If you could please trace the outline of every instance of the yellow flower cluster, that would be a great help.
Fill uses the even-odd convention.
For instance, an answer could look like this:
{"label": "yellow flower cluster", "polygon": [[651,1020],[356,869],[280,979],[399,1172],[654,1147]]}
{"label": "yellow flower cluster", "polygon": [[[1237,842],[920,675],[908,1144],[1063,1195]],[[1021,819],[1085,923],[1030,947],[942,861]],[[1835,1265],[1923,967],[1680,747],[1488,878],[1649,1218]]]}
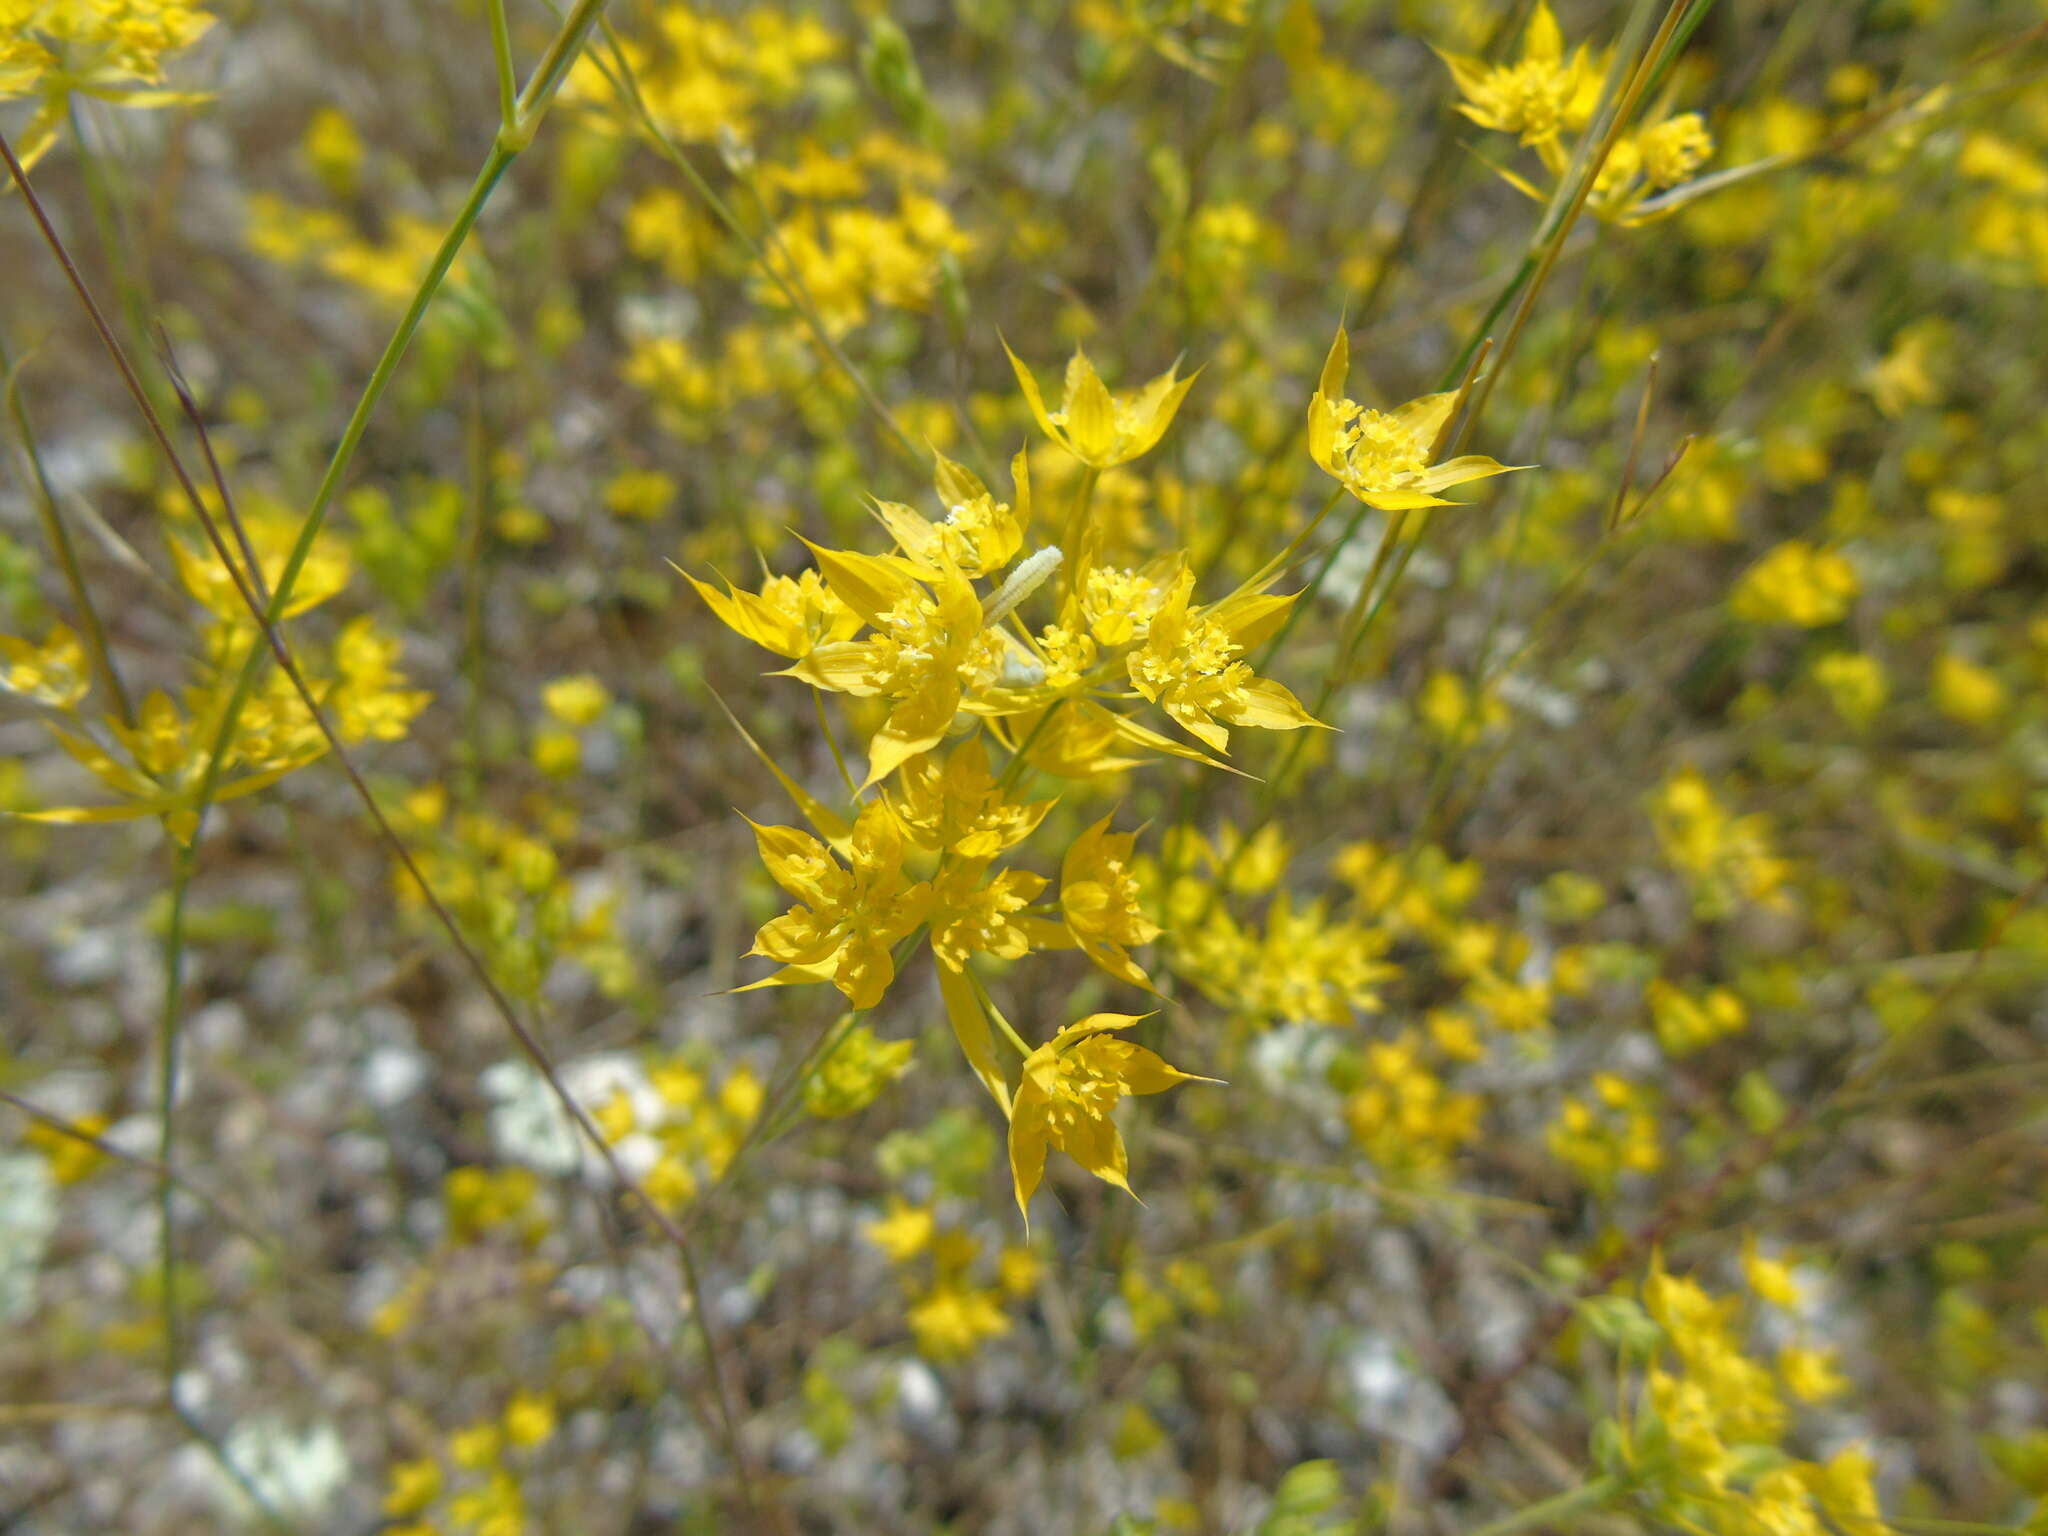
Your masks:
{"label": "yellow flower cluster", "polygon": [[452,1529],[483,1536],[520,1536],[532,1529],[530,1509],[522,1481],[531,1454],[554,1438],[559,1410],[552,1396],[523,1390],[512,1397],[498,1416],[477,1421],[449,1434],[443,1453],[393,1463],[388,1476],[382,1512],[394,1522],[382,1528],[396,1536],[435,1536]]}
{"label": "yellow flower cluster", "polygon": [[165,88],[164,60],[196,43],[215,19],[204,7],[189,0],[0,0],[0,100],[35,96],[40,109],[15,145],[17,157],[29,167],[53,144],[76,95],[135,109],[203,101],[203,94]]}
{"label": "yellow flower cluster", "polygon": [[[1599,105],[1606,60],[1593,57],[1583,43],[1567,57],[1561,30],[1549,3],[1542,3],[1530,17],[1518,61],[1494,66],[1470,55],[1442,54],[1462,98],[1459,111],[1483,128],[1517,135],[1521,146],[1534,149],[1552,178],[1562,179],[1577,150],[1571,140],[1587,130]],[[1625,225],[1641,223],[1661,212],[1648,201],[1689,181],[1714,154],[1714,141],[1699,113],[1687,112],[1657,119],[1616,136],[1596,170],[1585,208],[1599,218]],[[1505,180],[1541,202],[1551,196],[1511,172],[1502,171]]]}
{"label": "yellow flower cluster", "polygon": [[1042,1263],[1031,1247],[1008,1245],[994,1255],[992,1265],[982,1265],[983,1245],[972,1233],[940,1225],[934,1205],[913,1204],[899,1195],[890,1196],[887,1215],[866,1225],[864,1233],[898,1271],[908,1299],[907,1319],[919,1353],[939,1364],[967,1359],[985,1342],[1008,1333],[1012,1323],[1002,1304],[1027,1299],[1037,1288]]}
{"label": "yellow flower cluster", "polygon": [[650,1199],[673,1210],[690,1203],[706,1180],[715,1180],[725,1172],[762,1109],[765,1093],[759,1079],[744,1064],[729,1069],[715,1085],[709,1075],[678,1057],[656,1064],[648,1074],[654,1101],[644,1109],[623,1089],[592,1109],[592,1117],[607,1142],[616,1145],[636,1136],[650,1137],[654,1162],[641,1182]]}
{"label": "yellow flower cluster", "polygon": [[[1047,1147],[1060,1147],[1109,1183],[1124,1184],[1123,1147],[1108,1112],[1127,1093],[1154,1093],[1186,1078],[1147,1049],[1112,1036],[1138,1019],[1099,1013],[1032,1049],[1016,1036],[975,972],[976,957],[1013,962],[1040,948],[1076,947],[1118,981],[1148,989],[1151,981],[1129,952],[1159,935],[1140,903],[1131,836],[1098,819],[1064,853],[1056,905],[1041,907],[1046,877],[995,862],[1034,833],[1054,803],[1019,796],[1027,772],[1086,780],[1161,754],[1206,761],[1229,746],[1229,726],[1290,730],[1315,724],[1285,686],[1256,675],[1243,654],[1278,629],[1292,602],[1252,584],[1208,605],[1194,603],[1195,576],[1182,556],[1162,557],[1140,568],[1109,565],[1092,497],[1100,476],[1157,445],[1192,383],[1169,371],[1132,396],[1113,395],[1082,352],[1074,355],[1058,410],[1049,407],[1030,371],[1012,356],[1027,404],[1049,438],[1082,466],[1057,544],[1036,547],[1028,456],[1013,460],[1014,501],[1000,500],[970,469],[936,454],[937,519],[903,503],[877,502],[875,512],[897,547],[885,556],[811,545],[814,567],[749,590],[688,578],[713,612],[735,631],[792,662],[783,674],[865,705],[852,713],[866,728],[865,801],[849,821],[781,777],[816,830],[757,825],[762,862],[796,905],[760,929],[754,949],[782,967],[758,986],[830,981],[860,1010],[876,1006],[895,980],[903,948],[922,935],[933,953],[949,1017],[970,1065],[1011,1120],[1013,1177],[1021,1207],[1039,1182]],[[1201,744],[1181,745],[1120,706],[1135,693]],[[994,1054],[999,1030],[1024,1057],[1013,1076]],[[1023,613],[1050,598],[1049,620],[1030,625]],[[990,749],[1008,756],[999,775]]]}
{"label": "yellow flower cluster", "polygon": [[[132,708],[124,695],[104,700],[97,716],[82,710],[96,683],[82,640],[68,625],[55,624],[40,643],[0,635],[0,685],[41,707],[43,725],[57,745],[118,800],[114,804],[21,809],[9,814],[36,821],[82,825],[158,816],[173,839],[187,842],[196,830],[202,788],[212,776],[211,802],[252,794],[326,754],[327,742],[300,694],[282,671],[270,670],[246,701],[219,764],[210,761],[214,732],[252,648],[264,646],[223,569],[175,533],[169,540],[174,564],[186,592],[208,612],[190,682],[179,698],[155,689]],[[300,643],[292,648],[299,671],[343,743],[401,740],[432,696],[411,687],[397,664],[402,643],[366,614],[348,622],[328,649]],[[346,586],[352,566],[339,543],[316,540],[285,616],[297,615],[328,600]],[[244,528],[266,581],[276,580],[293,533],[287,520],[252,508]]]}
{"label": "yellow flower cluster", "polygon": [[1365,1048],[1359,1083],[1345,1100],[1344,1115],[1356,1145],[1376,1166],[1390,1176],[1410,1178],[1440,1176],[1478,1135],[1485,1102],[1476,1094],[1448,1089],[1439,1071],[1425,1059],[1428,1049],[1419,1033],[1409,1029],[1390,1041],[1373,1042]]}
{"label": "yellow flower cluster", "polygon": [[1725,917],[1748,905],[1783,909],[1789,902],[1790,863],[1776,852],[1768,819],[1760,815],[1735,815],[1728,810],[1696,767],[1687,766],[1665,781],[1652,796],[1651,817],[1666,859],[1690,880],[1695,910],[1704,918]]}
{"label": "yellow flower cluster", "polygon": [[1779,623],[1814,629],[1842,620],[1860,588],[1853,566],[1838,552],[1820,549],[1802,540],[1790,540],[1775,547],[1744,574],[1729,603],[1736,617],[1757,624]]}
{"label": "yellow flower cluster", "polygon": [[1595,1192],[1611,1196],[1623,1173],[1648,1174],[1657,1172],[1665,1162],[1658,1112],[1659,1096],[1655,1089],[1603,1071],[1594,1075],[1591,1097],[1567,1097],[1546,1131],[1546,1144],[1552,1155]]}
{"label": "yellow flower cluster", "polygon": [[[1818,1401],[1843,1389],[1829,1350],[1795,1343],[1779,1352],[1776,1371],[1750,1357],[1742,1340],[1743,1300],[1738,1296],[1714,1297],[1693,1279],[1668,1274],[1659,1258],[1642,1284],[1639,1322],[1623,1330],[1623,1367],[1640,1371],[1635,1396],[1606,1427],[1613,1472],[1627,1483],[1629,1501],[1659,1523],[1730,1536],[1766,1531],[1791,1536],[1822,1536],[1831,1529],[1852,1536],[1879,1536],[1884,1531],[1869,1454],[1852,1445],[1823,1462],[1800,1460],[1783,1449],[1795,1402]],[[1745,1248],[1745,1271],[1755,1297],[1781,1309],[1797,1301],[1792,1279],[1782,1262],[1760,1257],[1752,1238]],[[1623,1298],[1613,1298],[1612,1317],[1628,1307]]]}
{"label": "yellow flower cluster", "polygon": [[[481,811],[451,811],[446,787],[437,783],[405,795],[394,819],[404,832],[422,876],[479,947],[497,979],[513,996],[534,997],[558,959],[588,970],[606,996],[623,997],[637,984],[639,970],[616,925],[616,897],[579,901],[567,877],[560,851],[575,840],[578,819],[568,807],[536,801],[527,825]],[[403,865],[393,864],[393,887],[403,907],[423,911],[426,898]]]}

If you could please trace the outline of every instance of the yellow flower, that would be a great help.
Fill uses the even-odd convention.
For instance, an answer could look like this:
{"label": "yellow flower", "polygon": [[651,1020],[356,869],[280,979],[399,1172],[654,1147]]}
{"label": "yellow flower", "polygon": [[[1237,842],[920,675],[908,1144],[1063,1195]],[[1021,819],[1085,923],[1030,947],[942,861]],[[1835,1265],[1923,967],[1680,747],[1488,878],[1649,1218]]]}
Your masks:
{"label": "yellow flower", "polygon": [[930,591],[918,578],[918,569],[899,559],[814,548],[829,585],[876,633],[866,640],[826,641],[785,672],[818,688],[893,701],[887,720],[871,739],[865,788],[882,781],[908,760],[936,746],[946,734],[970,689],[985,690],[1002,675],[1006,652],[998,631],[985,628],[981,600],[966,577],[949,561],[932,574]]}
{"label": "yellow flower", "polygon": [[1754,1234],[1747,1234],[1744,1239],[1742,1261],[1746,1281],[1756,1295],[1775,1306],[1790,1309],[1798,1305],[1801,1296],[1790,1266],[1782,1260],[1765,1257],[1759,1249]]}
{"label": "yellow flower", "polygon": [[1340,325],[1308,409],[1309,452],[1316,463],[1363,503],[1387,512],[1454,504],[1435,493],[1453,486],[1509,472],[1513,469],[1483,455],[1465,455],[1433,466],[1430,461],[1459,397],[1454,391],[1416,398],[1390,413],[1364,408],[1343,395],[1348,371],[1348,335]]}
{"label": "yellow flower", "polygon": [[1842,651],[1827,653],[1813,664],[1813,676],[1828,693],[1833,709],[1847,721],[1860,729],[1868,726],[1884,706],[1888,693],[1887,679],[1882,665],[1877,658],[1866,653]]}
{"label": "yellow flower", "polygon": [[2006,710],[2007,690],[1995,672],[1953,651],[1942,654],[1935,664],[1931,686],[1934,702],[1943,713],[1962,723],[1974,726],[1985,726],[1998,719]]}
{"label": "yellow flower", "polygon": [[1105,971],[1131,984],[1151,991],[1149,976],[1129,958],[1126,947],[1147,944],[1162,932],[1142,911],[1138,881],[1129,867],[1136,836],[1109,832],[1111,817],[1106,816],[1082,833],[1063,858],[1061,873],[1060,906],[1068,931],[1085,954]]}
{"label": "yellow flower", "polygon": [[1549,159],[1561,133],[1583,131],[1598,100],[1599,70],[1583,44],[1566,60],[1561,31],[1548,3],[1539,5],[1529,21],[1520,59],[1512,65],[1491,65],[1474,56],[1441,54],[1464,100],[1458,110],[1484,129],[1519,134],[1522,145],[1538,147]]}
{"label": "yellow flower", "polygon": [[1037,1288],[1044,1267],[1044,1261],[1034,1249],[1018,1244],[1004,1247],[998,1257],[998,1280],[1003,1293],[1010,1297],[1019,1298],[1028,1295]]}
{"label": "yellow flower", "polygon": [[989,765],[985,742],[978,733],[957,746],[942,760],[936,752],[922,755],[905,764],[888,801],[909,839],[922,848],[969,860],[985,860],[1023,840],[1037,828],[1054,801],[1018,802],[1007,799]]}
{"label": "yellow flower", "polygon": [[758,594],[727,586],[724,594],[677,567],[722,622],[759,646],[790,659],[800,659],[821,643],[846,640],[860,629],[863,619],[834,594],[816,570],[807,570],[797,577],[777,576],[767,579]]}
{"label": "yellow flower", "polygon": [[892,817],[880,802],[871,802],[862,810],[849,839],[846,866],[842,866],[825,843],[795,828],[754,825],[761,857],[775,881],[800,903],[760,929],[751,952],[783,962],[784,970],[754,987],[829,979],[859,1009],[879,1003],[895,975],[890,947],[922,922],[929,904],[930,887],[909,882],[902,871],[903,841]]}
{"label": "yellow flower", "polygon": [[460,1467],[474,1470],[493,1465],[502,1453],[503,1438],[500,1426],[496,1422],[484,1421],[455,1432],[449,1439],[449,1452],[452,1460]]}
{"label": "yellow flower", "polygon": [[956,1361],[972,1354],[985,1339],[1006,1334],[1011,1324],[998,1305],[994,1291],[969,1287],[953,1279],[935,1286],[909,1309],[908,1318],[920,1353],[940,1362]]}
{"label": "yellow flower", "polygon": [[1020,452],[1012,465],[1018,487],[1018,509],[996,501],[983,482],[968,469],[936,453],[935,489],[947,515],[936,524],[904,504],[877,501],[874,509],[906,557],[922,566],[933,567],[948,559],[970,580],[1007,567],[1022,547],[1023,525],[1030,515],[1029,484],[1025,455]]}
{"label": "yellow flower", "polygon": [[1005,349],[1031,412],[1045,434],[1087,466],[1101,471],[1139,458],[1160,441],[1198,374],[1177,379],[1177,364],[1133,394],[1112,395],[1083,351],[1078,348],[1067,366],[1061,410],[1048,412],[1036,379],[1005,343]]}
{"label": "yellow flower", "polygon": [[388,1489],[383,1505],[383,1513],[393,1517],[404,1517],[422,1512],[438,1497],[442,1483],[441,1469],[437,1461],[430,1457],[396,1463],[391,1469]]}
{"label": "yellow flower", "polygon": [[1215,751],[1226,751],[1230,733],[1218,722],[1281,731],[1319,725],[1284,684],[1257,676],[1239,656],[1275,629],[1293,598],[1233,598],[1204,609],[1189,610],[1195,573],[1185,569],[1150,624],[1144,645],[1129,656],[1126,667],[1132,684],[1145,698],[1159,704],[1173,719]]}
{"label": "yellow flower", "polygon": [[569,727],[586,727],[595,723],[610,706],[611,696],[602,682],[592,674],[585,673],[555,679],[542,688],[542,703],[548,714]]}
{"label": "yellow flower", "polygon": [[1715,987],[1696,997],[1658,978],[1650,982],[1644,994],[1659,1041],[1673,1057],[1687,1056],[1719,1039],[1741,1031],[1747,1025],[1747,1011],[1739,996],[1726,987]]}
{"label": "yellow flower", "polygon": [[[52,1176],[59,1185],[70,1185],[89,1177],[107,1157],[94,1143],[66,1133],[39,1120],[29,1126],[24,1137],[25,1142],[44,1153]],[[90,1136],[102,1137],[111,1122],[106,1115],[91,1114],[70,1123],[72,1129]]]}
{"label": "yellow flower", "polygon": [[1870,1457],[1857,1445],[1841,1450],[1824,1465],[1802,1464],[1801,1473],[1812,1495],[1847,1536],[1881,1536],[1888,1528],[1879,1517],[1879,1507],[1872,1481],[1873,1466]]}
{"label": "yellow flower", "polygon": [[1817,1403],[1839,1396],[1849,1384],[1839,1371],[1835,1351],[1831,1348],[1790,1345],[1780,1350],[1778,1357],[1778,1368],[1788,1390],[1803,1403]]}
{"label": "yellow flower", "polygon": [[515,1446],[530,1447],[540,1445],[552,1437],[556,1426],[556,1412],[552,1400],[545,1395],[529,1392],[520,1392],[513,1397],[504,1411],[502,1422],[507,1441]]}
{"label": "yellow flower", "polygon": [[616,475],[605,487],[604,499],[607,509],[620,518],[649,521],[659,518],[672,502],[678,489],[673,477],[660,470],[628,469]]}
{"label": "yellow flower", "polygon": [[1730,608],[1737,618],[1758,624],[1783,623],[1811,629],[1838,622],[1846,616],[1860,586],[1853,566],[1841,554],[1795,539],[1776,546],[1744,574],[1731,599]]}
{"label": "yellow flower", "polygon": [[886,1254],[893,1264],[902,1265],[914,1258],[930,1245],[935,1232],[934,1212],[930,1206],[914,1206],[898,1195],[890,1195],[887,1216],[867,1224],[862,1233]]}
{"label": "yellow flower", "polygon": [[203,101],[205,94],[162,89],[164,56],[191,46],[212,25],[213,17],[189,0],[0,0],[0,99],[39,95],[42,106],[18,138],[16,155],[29,168],[52,144],[76,93],[118,105],[146,108]]}
{"label": "yellow flower", "polygon": [[1698,112],[1688,112],[1665,120],[1641,131],[1635,138],[1643,172],[1650,184],[1658,190],[1666,190],[1686,180],[1713,154],[1714,142]]}
{"label": "yellow flower", "polygon": [[1109,1114],[1126,1094],[1155,1094],[1183,1081],[1216,1081],[1180,1072],[1151,1051],[1106,1034],[1136,1024],[1143,1016],[1097,1013],[1065,1027],[1026,1058],[1011,1115],[1009,1151],[1017,1202],[1028,1218],[1028,1204],[1042,1177],[1048,1147],[1058,1147],[1096,1177],[1128,1192],[1125,1147]]}
{"label": "yellow flower", "polygon": [[0,661],[6,664],[0,671],[0,680],[7,688],[56,709],[68,711],[85,697],[91,682],[84,650],[76,634],[66,625],[54,623],[40,647],[13,636],[0,636]]}
{"label": "yellow flower", "polygon": [[985,882],[986,860],[950,864],[932,879],[929,912],[931,946],[936,959],[950,970],[960,970],[973,953],[989,953],[1005,959],[1018,959],[1029,953],[1033,943],[1029,926],[1016,918],[1042,891],[1047,883],[1043,876],[1024,870],[1004,870]]}
{"label": "yellow flower", "polygon": [[913,1040],[882,1043],[865,1024],[851,1029],[804,1084],[805,1109],[821,1118],[841,1118],[855,1114],[873,1102],[883,1089],[910,1069],[916,1048]]}

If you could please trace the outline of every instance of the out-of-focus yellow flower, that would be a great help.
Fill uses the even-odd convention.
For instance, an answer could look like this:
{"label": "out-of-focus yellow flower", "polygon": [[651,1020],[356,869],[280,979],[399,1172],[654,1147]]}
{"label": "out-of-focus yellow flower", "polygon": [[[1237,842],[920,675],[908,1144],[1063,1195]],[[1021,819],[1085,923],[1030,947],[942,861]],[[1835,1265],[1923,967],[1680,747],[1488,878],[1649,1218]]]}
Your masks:
{"label": "out-of-focus yellow flower", "polygon": [[889,1084],[909,1070],[916,1048],[914,1040],[881,1042],[867,1026],[860,1024],[846,1034],[804,1085],[805,1108],[820,1118],[844,1118],[867,1108]]}
{"label": "out-of-focus yellow flower", "polygon": [[908,1317],[919,1351],[935,1361],[951,1362],[970,1356],[985,1340],[1007,1333],[1011,1324],[998,1305],[995,1291],[967,1286],[955,1277],[935,1286],[909,1308]]}
{"label": "out-of-focus yellow flower", "polygon": [[890,1195],[887,1216],[867,1224],[863,1229],[863,1235],[883,1251],[893,1264],[906,1264],[930,1246],[935,1232],[934,1212],[930,1206],[913,1205],[899,1195]]}
{"label": "out-of-focus yellow flower", "polygon": [[1868,726],[1882,709],[1888,696],[1888,684],[1884,668],[1877,658],[1867,653],[1839,651],[1826,654],[1813,663],[1813,676],[1827,692],[1834,710],[1846,721],[1860,729]]}
{"label": "out-of-focus yellow flower", "polygon": [[1781,623],[1813,629],[1842,620],[1860,588],[1854,568],[1842,554],[1795,539],[1776,546],[1744,574],[1731,599],[1731,609],[1738,618],[1758,624]]}
{"label": "out-of-focus yellow flower", "polygon": [[1550,160],[1563,133],[1584,130],[1598,101],[1600,69],[1584,44],[1566,58],[1560,26],[1549,4],[1540,4],[1528,21],[1520,58],[1513,64],[1491,65],[1474,56],[1440,53],[1464,99],[1458,110],[1485,129],[1518,134],[1523,145],[1536,148]]}
{"label": "out-of-focus yellow flower", "polygon": [[1995,672],[1953,651],[1947,651],[1935,663],[1931,686],[1934,702],[1943,713],[1964,724],[1981,727],[1999,718],[2006,709],[2008,696],[2006,688]]}
{"label": "out-of-focus yellow flower", "polygon": [[548,714],[565,725],[580,728],[595,724],[610,706],[611,694],[594,674],[584,673],[555,679],[542,688],[542,703]]}

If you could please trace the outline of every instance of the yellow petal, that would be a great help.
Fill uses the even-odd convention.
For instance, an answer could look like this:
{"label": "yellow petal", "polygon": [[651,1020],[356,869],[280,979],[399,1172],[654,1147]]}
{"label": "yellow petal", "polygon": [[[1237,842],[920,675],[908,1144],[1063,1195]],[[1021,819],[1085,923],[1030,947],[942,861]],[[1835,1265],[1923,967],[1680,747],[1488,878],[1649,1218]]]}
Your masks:
{"label": "yellow petal", "polygon": [[1077,350],[1068,368],[1066,397],[1063,406],[1072,451],[1086,463],[1098,468],[1108,467],[1116,458],[1116,410],[1109,392],[1084,354]]}
{"label": "yellow petal", "polygon": [[877,623],[879,615],[916,592],[915,568],[899,558],[828,549],[803,540],[816,559],[821,573],[836,595],[870,624]]}
{"label": "yellow petal", "polygon": [[1041,430],[1052,440],[1064,447],[1068,446],[1066,436],[1051,420],[1034,376],[1009,347],[1005,339],[1002,344],[1030,409]]}
{"label": "yellow petal", "polygon": [[1333,403],[1344,399],[1349,362],[1348,331],[1341,321],[1320,376],[1318,391],[1325,400]]}

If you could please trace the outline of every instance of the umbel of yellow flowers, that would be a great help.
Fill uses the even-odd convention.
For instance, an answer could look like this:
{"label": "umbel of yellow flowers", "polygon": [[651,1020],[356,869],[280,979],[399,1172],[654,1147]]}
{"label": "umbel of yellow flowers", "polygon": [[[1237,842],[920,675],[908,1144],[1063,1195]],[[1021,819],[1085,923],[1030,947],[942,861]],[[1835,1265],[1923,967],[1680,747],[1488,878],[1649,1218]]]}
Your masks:
{"label": "umbel of yellow flowers", "polygon": [[1308,413],[1309,448],[1313,460],[1363,503],[1384,511],[1402,511],[1454,504],[1436,493],[1457,485],[1509,472],[1514,469],[1483,455],[1464,455],[1441,463],[1431,463],[1460,395],[1455,391],[1422,396],[1388,413],[1363,407],[1343,395],[1348,369],[1348,337],[1340,324]]}

